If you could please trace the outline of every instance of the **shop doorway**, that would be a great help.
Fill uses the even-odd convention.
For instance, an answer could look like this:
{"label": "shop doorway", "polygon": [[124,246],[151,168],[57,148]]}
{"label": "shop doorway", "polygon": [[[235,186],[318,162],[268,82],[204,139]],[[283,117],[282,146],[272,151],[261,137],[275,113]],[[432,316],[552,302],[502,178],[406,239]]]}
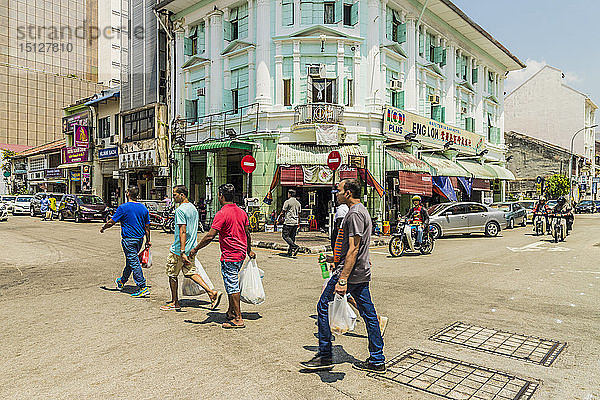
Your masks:
{"label": "shop doorway", "polygon": [[118,205],[119,193],[119,187],[118,180],[113,179],[105,176],[103,179],[103,187],[102,191],[103,195],[103,199],[105,202],[107,204],[114,207]]}
{"label": "shop doorway", "polygon": [[329,214],[332,199],[331,186],[314,185],[312,186],[282,186],[282,194],[280,197],[281,200],[278,206],[278,212],[280,212],[283,206],[283,202],[288,199],[287,194],[289,189],[296,189],[296,197],[300,203],[303,211],[303,215],[314,215],[317,222],[317,228],[326,230],[328,226]]}

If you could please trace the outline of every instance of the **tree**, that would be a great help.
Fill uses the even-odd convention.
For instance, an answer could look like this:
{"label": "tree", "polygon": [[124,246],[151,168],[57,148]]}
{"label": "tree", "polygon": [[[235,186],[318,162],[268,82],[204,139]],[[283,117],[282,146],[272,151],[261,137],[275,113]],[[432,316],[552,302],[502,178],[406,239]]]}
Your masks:
{"label": "tree", "polygon": [[0,162],[2,162],[1,167],[2,171],[5,172],[10,172],[11,168],[10,162],[10,158],[16,155],[17,153],[13,151],[5,149],[0,149],[2,157],[0,157]]}
{"label": "tree", "polygon": [[566,196],[569,192],[569,182],[567,177],[559,174],[555,174],[546,180],[546,192],[550,198],[555,199],[561,196]]}

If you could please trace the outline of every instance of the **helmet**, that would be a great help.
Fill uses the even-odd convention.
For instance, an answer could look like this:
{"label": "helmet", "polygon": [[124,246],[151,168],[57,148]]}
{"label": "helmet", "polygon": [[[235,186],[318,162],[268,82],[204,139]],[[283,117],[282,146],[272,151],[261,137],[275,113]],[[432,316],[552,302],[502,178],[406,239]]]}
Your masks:
{"label": "helmet", "polygon": [[418,195],[414,195],[411,200],[412,202],[417,201],[421,201],[421,197]]}
{"label": "helmet", "polygon": [[557,201],[557,204],[562,205],[564,205],[566,202],[566,198],[564,196],[560,196]]}
{"label": "helmet", "polygon": [[546,200],[545,196],[541,196],[539,199],[540,202],[545,203],[546,201]]}

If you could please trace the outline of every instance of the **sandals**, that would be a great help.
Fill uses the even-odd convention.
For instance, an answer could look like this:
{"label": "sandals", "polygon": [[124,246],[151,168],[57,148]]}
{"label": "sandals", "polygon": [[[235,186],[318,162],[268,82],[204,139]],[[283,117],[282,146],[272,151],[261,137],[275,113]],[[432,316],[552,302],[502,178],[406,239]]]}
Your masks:
{"label": "sandals", "polygon": [[220,302],[223,295],[223,292],[219,291],[218,290],[217,295],[213,301],[211,298],[211,305],[210,309],[213,310],[215,310],[218,306]]}
{"label": "sandals", "polygon": [[168,303],[166,304],[161,306],[160,309],[162,311],[181,311],[181,307],[175,307],[173,303]]}
{"label": "sandals", "polygon": [[231,322],[226,322],[222,324],[222,328],[227,329],[240,329],[245,328],[245,324],[239,325],[237,325],[230,321]]}

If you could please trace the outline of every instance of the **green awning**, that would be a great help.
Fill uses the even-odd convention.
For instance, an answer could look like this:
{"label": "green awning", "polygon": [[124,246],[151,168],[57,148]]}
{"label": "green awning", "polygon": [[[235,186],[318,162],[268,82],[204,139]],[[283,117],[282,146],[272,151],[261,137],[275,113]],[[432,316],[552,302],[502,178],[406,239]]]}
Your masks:
{"label": "green awning", "polygon": [[456,163],[449,159],[445,157],[440,155],[430,154],[431,155],[422,154],[422,158],[431,168],[431,173],[433,176],[462,177],[470,177],[471,175],[469,172]]}
{"label": "green awning", "polygon": [[251,151],[254,145],[253,143],[234,140],[228,140],[224,141],[211,141],[191,146],[189,149],[190,152],[203,151],[216,151],[227,148],[238,149],[244,150]]}
{"label": "green awning", "polygon": [[469,172],[474,178],[485,179],[496,179],[497,177],[495,172],[487,165],[478,163],[479,162],[464,160],[457,160],[456,163]]}
{"label": "green awning", "polygon": [[401,150],[386,150],[386,171],[404,171],[430,174],[431,172],[429,165],[412,154]]}
{"label": "green awning", "polygon": [[499,165],[493,164],[486,164],[486,167],[490,168],[496,174],[496,178],[502,180],[516,180],[515,176],[511,171],[506,168]]}

